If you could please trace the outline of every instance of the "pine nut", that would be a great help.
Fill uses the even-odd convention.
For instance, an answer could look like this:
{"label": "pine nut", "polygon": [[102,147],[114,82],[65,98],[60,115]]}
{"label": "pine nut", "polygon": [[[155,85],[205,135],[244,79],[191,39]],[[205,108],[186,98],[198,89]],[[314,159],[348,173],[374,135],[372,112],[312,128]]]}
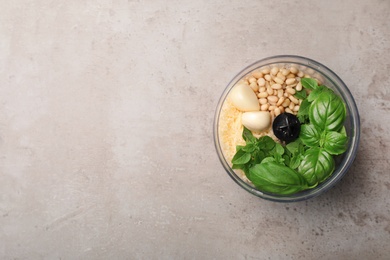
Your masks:
{"label": "pine nut", "polygon": [[278,107],[276,106],[270,105],[272,106],[269,106],[268,110],[272,111],[273,110]]}
{"label": "pine nut", "polygon": [[273,90],[273,95],[276,96],[278,95],[278,90]]}
{"label": "pine nut", "polygon": [[278,91],[277,89],[277,94],[278,98],[282,98],[284,93],[283,89],[279,89]]}
{"label": "pine nut", "polygon": [[254,82],[250,83],[250,87],[251,87],[253,91],[257,92],[259,90],[259,86],[257,84],[255,80]]}
{"label": "pine nut", "polygon": [[271,88],[276,89],[281,89],[282,87],[282,85],[280,84],[276,84],[278,83],[274,84],[271,86]]}
{"label": "pine nut", "polygon": [[290,78],[286,79],[286,83],[287,85],[291,85],[295,83],[296,81],[295,76],[294,78]]}
{"label": "pine nut", "polygon": [[289,106],[291,102],[290,99],[286,98],[284,102],[282,104],[283,107],[288,107]]}
{"label": "pine nut", "polygon": [[289,95],[286,91],[284,94],[284,97],[288,97]]}
{"label": "pine nut", "polygon": [[285,108],[282,106],[277,107],[280,109],[281,113],[284,113],[285,112]]}
{"label": "pine nut", "polygon": [[270,72],[271,71],[267,68],[265,68],[261,70],[261,73],[264,74],[269,74]]}
{"label": "pine nut", "polygon": [[276,96],[268,96],[267,98],[270,104],[276,104],[278,101],[278,97]]}
{"label": "pine nut", "polygon": [[291,109],[287,108],[285,108],[285,112],[293,114],[293,111]]}
{"label": "pine nut", "polygon": [[286,92],[292,95],[294,95],[296,93],[295,89],[291,88],[292,87],[287,87],[286,90]]}
{"label": "pine nut", "polygon": [[281,110],[279,108],[275,108],[274,112],[276,117],[277,116],[280,114],[281,114]]}
{"label": "pine nut", "polygon": [[279,105],[283,104],[284,100],[285,102],[285,97],[280,97],[277,103],[277,106],[281,106]]}
{"label": "pine nut", "polygon": [[290,94],[289,99],[295,104],[299,104],[299,100],[293,96],[291,95]]}
{"label": "pine nut", "polygon": [[310,78],[312,77],[308,74],[306,74],[302,77],[306,78]]}
{"label": "pine nut", "polygon": [[304,75],[305,74],[301,71],[299,71],[297,75],[298,77],[302,78]]}
{"label": "pine nut", "polygon": [[263,77],[263,74],[259,71],[255,71],[257,72],[253,72],[252,75],[254,77],[258,79]]}
{"label": "pine nut", "polygon": [[266,88],[264,87],[260,87],[259,90],[259,92],[266,92]]}
{"label": "pine nut", "polygon": [[272,75],[275,75],[279,72],[279,68],[277,67],[273,67],[270,72]]}
{"label": "pine nut", "polygon": [[267,92],[269,95],[273,95],[273,90],[269,85],[267,88]]}
{"label": "pine nut", "polygon": [[292,102],[291,101],[288,107],[291,111],[295,106],[296,105]]}
{"label": "pine nut", "polygon": [[270,114],[272,119],[271,122],[272,122],[274,117],[275,117],[274,111],[271,111]]}
{"label": "pine nut", "polygon": [[265,98],[260,98],[259,101],[260,104],[263,105],[268,103],[268,100]]}
{"label": "pine nut", "polygon": [[286,78],[280,71],[277,75],[277,77],[283,80],[284,82],[286,79]]}
{"label": "pine nut", "polygon": [[297,75],[291,73],[286,76],[287,79],[291,78],[295,78],[296,76]]}
{"label": "pine nut", "polygon": [[270,85],[269,81],[265,81],[265,86],[268,90],[268,87],[270,87]]}
{"label": "pine nut", "polygon": [[250,82],[248,83],[256,82],[256,78],[254,77],[250,77],[248,81]]}
{"label": "pine nut", "polygon": [[298,69],[295,67],[291,67],[290,70],[291,73],[296,74],[298,73]]}
{"label": "pine nut", "polygon": [[297,92],[298,91],[301,91],[302,90],[302,86],[301,82],[299,82],[296,87]]}
{"label": "pine nut", "polygon": [[269,104],[265,104],[261,105],[260,109],[262,110],[260,111],[267,111],[269,107]]}
{"label": "pine nut", "polygon": [[259,98],[266,98],[268,95],[268,93],[266,92],[261,92],[256,96]]}
{"label": "pine nut", "polygon": [[276,83],[283,84],[284,82],[284,80],[278,77],[275,77],[274,80]]}
{"label": "pine nut", "polygon": [[266,86],[265,85],[265,79],[261,77],[262,78],[259,78],[257,82],[260,87]]}
{"label": "pine nut", "polygon": [[271,75],[268,74],[264,76],[265,80],[269,81],[273,80],[272,79]]}
{"label": "pine nut", "polygon": [[290,71],[284,68],[284,69],[281,70],[282,75],[286,76],[290,74]]}
{"label": "pine nut", "polygon": [[293,108],[293,111],[298,112],[300,107],[301,106],[297,105]]}
{"label": "pine nut", "polygon": [[315,71],[311,68],[309,68],[306,70],[307,74],[311,75],[314,74]]}

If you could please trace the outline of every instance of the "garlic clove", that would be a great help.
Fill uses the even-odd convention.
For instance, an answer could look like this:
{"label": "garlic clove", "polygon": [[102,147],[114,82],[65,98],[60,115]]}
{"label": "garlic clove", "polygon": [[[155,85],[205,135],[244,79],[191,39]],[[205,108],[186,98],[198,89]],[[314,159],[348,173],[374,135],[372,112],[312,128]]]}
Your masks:
{"label": "garlic clove", "polygon": [[248,85],[241,83],[237,85],[231,90],[230,97],[233,104],[237,109],[244,112],[251,111],[259,111],[260,107],[258,99],[256,95],[249,85]]}
{"label": "garlic clove", "polygon": [[271,122],[271,117],[269,112],[267,111],[252,111],[250,112],[246,112],[242,114],[242,123],[245,127],[254,132],[262,132],[270,128]]}

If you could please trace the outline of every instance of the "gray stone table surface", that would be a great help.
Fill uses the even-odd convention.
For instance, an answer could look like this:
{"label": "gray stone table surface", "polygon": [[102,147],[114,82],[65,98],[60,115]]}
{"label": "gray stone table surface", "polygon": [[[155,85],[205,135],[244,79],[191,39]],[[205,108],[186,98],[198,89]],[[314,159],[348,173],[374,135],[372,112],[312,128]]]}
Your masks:
{"label": "gray stone table surface", "polygon": [[[306,1],[235,1],[79,0],[59,1],[37,0],[15,0],[0,2],[0,259],[390,259],[390,120],[390,0]],[[228,177],[218,159],[213,142],[213,116],[219,98],[226,85],[238,71],[256,60],[278,54],[292,54],[306,56],[325,64],[337,73],[349,87],[356,100],[361,116],[361,141],[357,157],[351,169],[338,185],[319,197],[303,202],[284,204],[262,200],[244,191]]]}

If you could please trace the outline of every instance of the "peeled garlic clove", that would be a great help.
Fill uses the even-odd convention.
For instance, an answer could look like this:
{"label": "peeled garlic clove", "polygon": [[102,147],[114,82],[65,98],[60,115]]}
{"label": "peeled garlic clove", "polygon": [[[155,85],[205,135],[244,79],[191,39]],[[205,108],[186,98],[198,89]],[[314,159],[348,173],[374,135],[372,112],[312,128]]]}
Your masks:
{"label": "peeled garlic clove", "polygon": [[242,123],[245,127],[254,132],[261,132],[268,129],[270,127],[271,123],[271,117],[269,112],[265,111],[253,111],[251,112],[246,112],[242,114]]}
{"label": "peeled garlic clove", "polygon": [[243,84],[237,84],[232,90],[230,94],[230,97],[233,104],[238,110],[243,111],[259,111],[260,107],[259,102],[256,95],[249,85]]}

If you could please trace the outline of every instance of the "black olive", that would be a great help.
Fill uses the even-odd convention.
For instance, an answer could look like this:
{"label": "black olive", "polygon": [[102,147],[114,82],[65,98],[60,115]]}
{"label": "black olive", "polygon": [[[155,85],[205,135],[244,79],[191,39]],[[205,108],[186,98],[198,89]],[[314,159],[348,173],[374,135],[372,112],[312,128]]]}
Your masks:
{"label": "black olive", "polygon": [[282,113],[275,118],[273,122],[272,128],[274,133],[277,138],[283,141],[289,142],[293,141],[298,138],[300,131],[300,123],[297,117],[294,115],[290,113]]}

